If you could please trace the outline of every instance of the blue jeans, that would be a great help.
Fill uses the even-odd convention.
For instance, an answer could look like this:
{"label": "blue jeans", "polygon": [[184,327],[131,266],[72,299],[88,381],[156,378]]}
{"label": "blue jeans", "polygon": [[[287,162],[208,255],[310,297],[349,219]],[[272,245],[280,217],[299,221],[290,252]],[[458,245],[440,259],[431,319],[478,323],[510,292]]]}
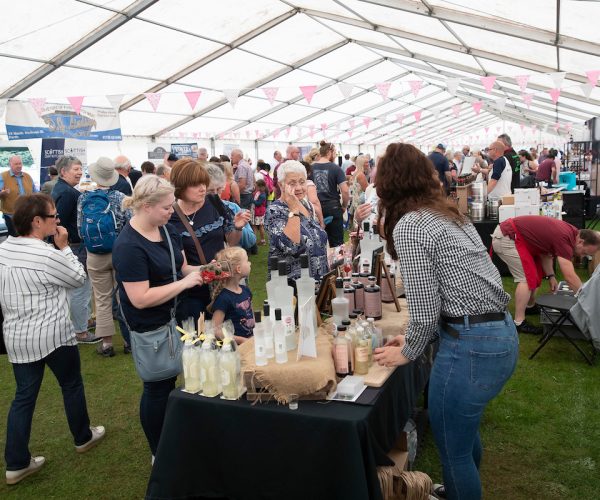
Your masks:
{"label": "blue jeans", "polygon": [[[84,444],[90,440],[92,436],[86,402],[83,382],[81,374],[78,346],[62,346],[51,353],[44,359],[30,363],[12,364],[14,374],[16,382],[16,393],[8,414],[5,453],[6,469],[10,471],[19,470],[29,466],[31,457],[28,447],[30,439],[32,420],[37,398],[43,378],[46,364],[51,369],[60,385],[62,392],[65,412],[70,430],[76,446]],[[48,427],[47,432],[51,433],[55,430]]]}
{"label": "blue jeans", "polygon": [[482,495],[479,468],[482,452],[479,430],[480,421],[486,406],[501,390],[514,371],[518,357],[518,338],[512,317],[506,312],[505,320],[486,323],[451,325],[460,335],[456,339],[441,325],[439,351],[435,360],[430,377],[428,398],[430,422],[443,467],[444,484],[448,500],[479,500]]}
{"label": "blue jeans", "polygon": [[90,279],[86,275],[86,280],[82,286],[71,290],[70,295],[70,306],[71,320],[76,333],[86,333],[88,330],[88,321],[90,318],[91,292],[92,292]]}
{"label": "blue jeans", "polygon": [[154,382],[143,382],[143,392],[140,404],[140,416],[141,424],[149,444],[152,455],[156,454],[164,420],[169,394],[175,388],[176,376],[162,381]]}

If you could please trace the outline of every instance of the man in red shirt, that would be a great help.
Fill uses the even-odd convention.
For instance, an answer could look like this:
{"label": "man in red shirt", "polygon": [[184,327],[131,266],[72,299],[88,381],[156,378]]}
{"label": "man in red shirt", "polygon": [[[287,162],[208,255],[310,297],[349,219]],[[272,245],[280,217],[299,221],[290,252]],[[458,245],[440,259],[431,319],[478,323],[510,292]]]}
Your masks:
{"label": "man in red shirt", "polygon": [[557,150],[551,149],[548,154],[546,159],[545,159],[540,163],[536,172],[536,181],[543,181],[556,184],[558,183],[558,171],[555,161]]}
{"label": "man in red shirt", "polygon": [[506,220],[498,226],[492,236],[493,251],[507,264],[517,286],[515,293],[515,311],[514,320],[519,332],[537,334],[541,333],[541,329],[535,327],[525,321],[526,309],[535,306],[535,291],[540,286],[542,278],[549,280],[552,292],[557,289],[557,281],[554,274],[554,257],[556,257],[562,274],[572,290],[577,291],[582,285],[581,280],[575,272],[572,262],[573,256],[593,255],[600,247],[600,234],[594,231],[585,229],[580,230],[562,220],[541,216],[521,216]]}

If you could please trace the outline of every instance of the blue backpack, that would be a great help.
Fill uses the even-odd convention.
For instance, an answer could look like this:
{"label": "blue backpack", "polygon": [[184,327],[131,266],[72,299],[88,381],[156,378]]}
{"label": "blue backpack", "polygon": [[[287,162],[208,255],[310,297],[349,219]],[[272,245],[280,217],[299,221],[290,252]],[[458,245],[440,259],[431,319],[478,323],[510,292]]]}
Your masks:
{"label": "blue backpack", "polygon": [[84,193],[84,198],[82,202],[82,219],[80,232],[87,251],[96,254],[102,254],[111,253],[115,241],[117,236],[117,227],[115,215],[110,208],[110,201],[106,192],[102,190],[97,190]]}

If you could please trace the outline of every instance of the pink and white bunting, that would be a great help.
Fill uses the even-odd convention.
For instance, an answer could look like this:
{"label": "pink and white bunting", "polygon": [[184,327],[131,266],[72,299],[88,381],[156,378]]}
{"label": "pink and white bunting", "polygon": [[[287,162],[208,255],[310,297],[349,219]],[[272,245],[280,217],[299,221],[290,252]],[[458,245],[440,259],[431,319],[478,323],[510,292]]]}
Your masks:
{"label": "pink and white bunting", "polygon": [[481,101],[475,101],[477,102],[473,102],[472,105],[474,111],[476,115],[479,115],[483,105],[483,102]]}
{"label": "pink and white bunting", "polygon": [[262,90],[265,95],[267,98],[271,106],[273,105],[279,89],[278,87],[263,87]]}
{"label": "pink and white bunting", "polygon": [[501,113],[504,111],[507,99],[506,97],[502,97],[495,100],[495,102],[496,106],[500,112]]}
{"label": "pink and white bunting", "polygon": [[565,78],[566,74],[566,72],[556,72],[554,73],[550,73],[549,75],[553,83],[553,88],[561,89],[559,88],[561,88]]}
{"label": "pink and white bunting", "polygon": [[339,82],[338,84],[338,88],[345,99],[348,99],[352,93],[354,86],[355,85],[344,82]]}
{"label": "pink and white bunting", "polygon": [[514,77],[522,93],[525,92],[530,76],[531,75],[520,75]]}
{"label": "pink and white bunting", "polygon": [[372,118],[368,117],[364,117],[362,120],[363,123],[367,129],[368,129],[372,121]]}
{"label": "pink and white bunting", "polygon": [[328,128],[328,127],[327,123],[321,123],[320,127],[322,132],[323,132],[324,135]]}
{"label": "pink and white bunting", "polygon": [[117,94],[113,95],[106,95],[106,99],[107,99],[112,109],[118,112],[124,96],[123,94]]}
{"label": "pink and white bunting", "polygon": [[67,99],[72,108],[75,112],[75,113],[80,114],[80,113],[84,98],[84,96],[68,96]]}
{"label": "pink and white bunting", "polygon": [[421,90],[423,83],[421,80],[412,80],[408,82],[411,90],[415,98],[418,96],[420,90]]}
{"label": "pink and white bunting", "polygon": [[224,96],[234,110],[238,98],[240,90],[238,89],[224,89],[223,92]]}
{"label": "pink and white bunting", "polygon": [[453,96],[456,96],[458,87],[459,84],[461,79],[455,78],[451,78],[447,80],[447,89],[449,93]]}
{"label": "pink and white bunting", "polygon": [[202,91],[186,91],[188,92],[184,92],[184,94],[189,104],[192,111],[194,110],[199,99],[202,93]]}
{"label": "pink and white bunting", "polygon": [[420,111],[415,111],[413,114],[416,123],[419,123],[421,119],[422,115],[422,110],[418,110]]}
{"label": "pink and white bunting", "polygon": [[530,107],[532,102],[533,96],[533,94],[527,93],[523,93],[522,95],[522,99],[529,109]]}
{"label": "pink and white bunting", "polygon": [[309,128],[309,135],[311,139],[314,138],[315,131],[315,127],[314,125],[310,125]]}
{"label": "pink and white bunting", "polygon": [[594,86],[596,86],[598,79],[600,76],[600,70],[590,70],[585,72],[589,83]]}
{"label": "pink and white bunting", "polygon": [[159,93],[145,93],[144,95],[150,104],[154,112],[155,111],[156,112],[158,108],[161,98],[161,94]]}
{"label": "pink and white bunting", "polygon": [[250,139],[251,133],[251,131],[250,130],[246,130],[245,133],[246,139]]}
{"label": "pink and white bunting", "polygon": [[459,114],[460,115],[461,110],[461,106],[460,104],[456,104],[452,106],[452,111],[455,118],[458,118]]}
{"label": "pink and white bunting", "polygon": [[317,85],[309,85],[307,86],[301,86],[299,87],[302,93],[308,104],[311,104],[312,99],[317,89]]}
{"label": "pink and white bunting", "polygon": [[480,77],[480,80],[486,91],[486,93],[490,94],[493,87],[495,83],[497,77],[495,76],[483,76],[485,77]]}
{"label": "pink and white bunting", "polygon": [[383,82],[379,83],[376,83],[375,85],[377,89],[383,100],[387,100],[388,96],[392,82]]}
{"label": "pink and white bunting", "polygon": [[396,114],[396,120],[399,125],[402,126],[404,117],[404,115],[400,113],[398,114]]}
{"label": "pink and white bunting", "polygon": [[37,115],[41,117],[42,113],[43,113],[46,101],[46,98],[29,98],[28,101],[36,113]]}
{"label": "pink and white bunting", "polygon": [[589,99],[593,90],[595,86],[588,82],[589,83],[582,84],[580,87],[582,91],[584,96],[588,99]]}
{"label": "pink and white bunting", "polygon": [[291,127],[287,127],[286,130],[286,138],[289,138],[290,136],[291,131]]}
{"label": "pink and white bunting", "polygon": [[560,96],[561,90],[558,88],[552,88],[554,89],[549,89],[548,92],[550,96],[553,103],[554,104],[556,105],[558,102]]}

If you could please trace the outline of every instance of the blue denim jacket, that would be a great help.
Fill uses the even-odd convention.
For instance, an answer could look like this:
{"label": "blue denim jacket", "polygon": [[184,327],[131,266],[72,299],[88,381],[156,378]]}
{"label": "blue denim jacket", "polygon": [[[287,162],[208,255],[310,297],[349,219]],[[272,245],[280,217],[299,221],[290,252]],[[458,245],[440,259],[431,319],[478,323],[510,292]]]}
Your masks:
{"label": "blue denim jacket", "polygon": [[[240,244],[244,249],[249,249],[256,244],[256,236],[249,222],[244,227],[242,231],[242,235],[241,239]],[[232,211],[234,215],[241,211],[241,209],[236,203],[225,200],[222,200],[225,205]]]}

